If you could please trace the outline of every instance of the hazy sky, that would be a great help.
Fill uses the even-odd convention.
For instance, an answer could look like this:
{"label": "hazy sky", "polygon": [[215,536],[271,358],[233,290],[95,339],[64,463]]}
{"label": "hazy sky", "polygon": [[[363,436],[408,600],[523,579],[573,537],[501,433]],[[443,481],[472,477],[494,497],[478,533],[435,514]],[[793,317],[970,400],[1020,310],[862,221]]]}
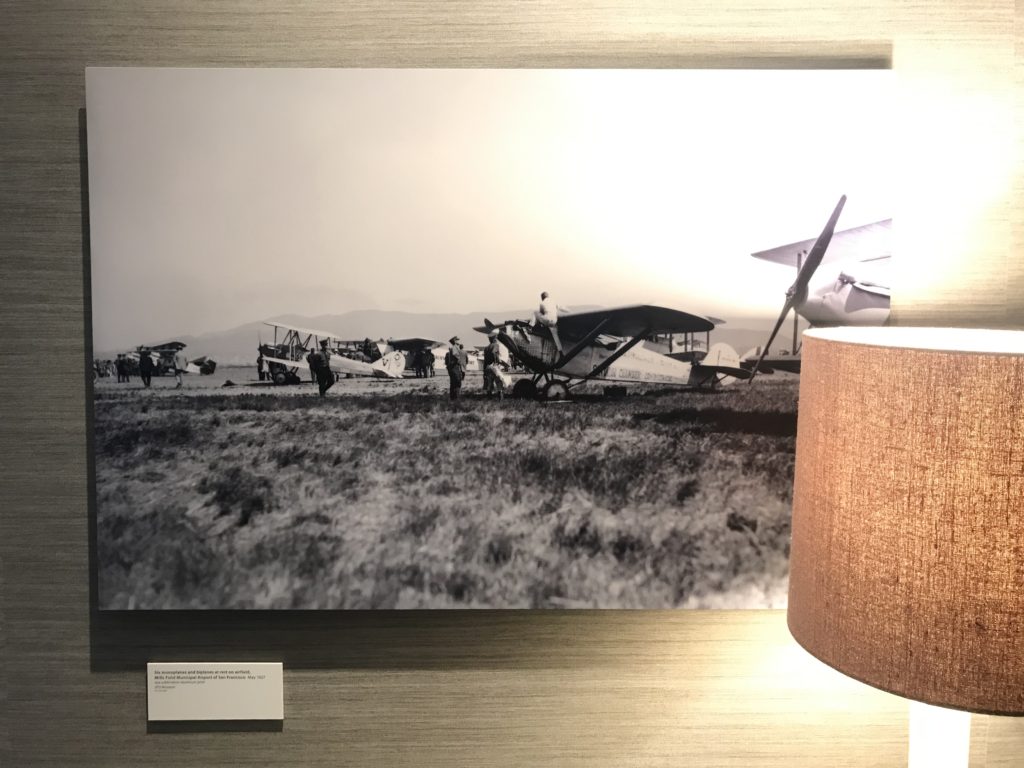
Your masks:
{"label": "hazy sky", "polygon": [[839,229],[891,216],[893,99],[890,73],[878,71],[444,70],[124,69],[88,69],[87,83],[94,347],[109,350],[180,335],[215,331],[285,313],[316,315],[371,308],[420,312],[471,312],[532,306],[545,288],[563,305],[654,303],[718,317],[777,314],[794,271],[750,258],[749,253],[817,235],[841,194],[850,196]]}

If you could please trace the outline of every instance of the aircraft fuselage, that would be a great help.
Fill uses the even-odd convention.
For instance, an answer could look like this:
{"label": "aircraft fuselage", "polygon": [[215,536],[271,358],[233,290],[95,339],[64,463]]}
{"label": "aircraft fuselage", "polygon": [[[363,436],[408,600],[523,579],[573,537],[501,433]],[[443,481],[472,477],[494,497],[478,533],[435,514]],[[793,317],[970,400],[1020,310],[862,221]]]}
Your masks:
{"label": "aircraft fuselage", "polygon": [[[694,387],[711,382],[715,377],[714,373],[688,363],[676,360],[636,345],[620,356],[598,376],[593,380],[628,383],[655,383]],[[523,330],[514,330],[509,333],[499,333],[499,341],[534,373],[548,372],[559,359],[558,350],[549,336]],[[578,379],[588,378],[592,371],[614,355],[627,340],[616,340],[605,343],[595,343],[588,346],[572,359],[551,373],[559,377]],[[563,340],[563,347],[567,350],[573,346],[572,340]]]}
{"label": "aircraft fuselage", "polygon": [[852,282],[846,282],[840,279],[821,286],[811,292],[803,302],[795,307],[798,313],[814,326],[856,325],[861,326],[878,326],[884,324],[890,313],[890,300],[888,296],[881,295],[857,288]]}

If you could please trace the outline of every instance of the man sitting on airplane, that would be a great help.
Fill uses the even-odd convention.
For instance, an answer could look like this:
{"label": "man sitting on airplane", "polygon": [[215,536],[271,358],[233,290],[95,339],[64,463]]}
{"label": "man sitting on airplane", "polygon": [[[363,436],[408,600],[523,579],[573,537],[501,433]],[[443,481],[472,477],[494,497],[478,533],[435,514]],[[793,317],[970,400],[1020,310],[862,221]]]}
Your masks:
{"label": "man sitting on airplane", "polygon": [[553,340],[560,355],[562,354],[563,350],[557,330],[557,307],[555,301],[549,297],[549,293],[545,291],[541,293],[541,301],[538,309],[534,314],[535,322],[548,328],[551,334]]}

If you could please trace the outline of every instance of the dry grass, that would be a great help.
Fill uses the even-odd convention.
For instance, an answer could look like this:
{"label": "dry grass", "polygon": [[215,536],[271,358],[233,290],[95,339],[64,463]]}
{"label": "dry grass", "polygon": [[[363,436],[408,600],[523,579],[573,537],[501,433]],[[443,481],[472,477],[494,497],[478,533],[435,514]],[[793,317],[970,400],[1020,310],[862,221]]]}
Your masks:
{"label": "dry grass", "polygon": [[441,396],[419,390],[320,398],[299,394],[177,396],[147,399],[131,393],[97,396],[95,425],[100,605],[111,608],[667,607],[758,607],[784,603],[795,436],[796,385],[762,381],[718,394],[656,392],[612,402],[595,398],[562,405],[466,399],[453,409]]}

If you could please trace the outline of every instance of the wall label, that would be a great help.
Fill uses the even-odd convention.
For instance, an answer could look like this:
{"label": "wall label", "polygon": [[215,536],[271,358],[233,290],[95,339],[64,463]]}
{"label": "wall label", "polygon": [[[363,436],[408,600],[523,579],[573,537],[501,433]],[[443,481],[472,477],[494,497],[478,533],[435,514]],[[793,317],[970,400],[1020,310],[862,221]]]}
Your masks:
{"label": "wall label", "polygon": [[148,720],[153,721],[246,720],[283,720],[283,672],[281,663],[147,663]]}

